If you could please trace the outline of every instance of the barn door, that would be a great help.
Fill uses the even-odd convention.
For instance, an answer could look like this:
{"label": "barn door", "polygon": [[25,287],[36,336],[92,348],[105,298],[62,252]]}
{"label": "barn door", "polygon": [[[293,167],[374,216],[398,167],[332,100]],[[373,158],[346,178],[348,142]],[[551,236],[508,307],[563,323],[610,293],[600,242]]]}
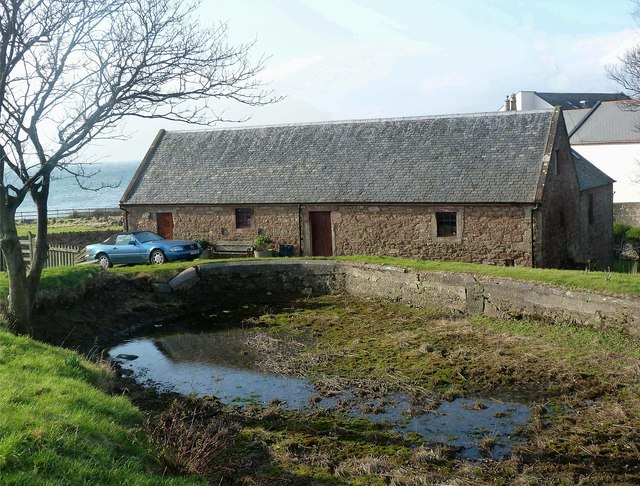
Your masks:
{"label": "barn door", "polygon": [[173,239],[173,218],[172,213],[156,213],[157,225],[157,233],[163,237],[167,239]]}
{"label": "barn door", "polygon": [[313,256],[333,256],[332,242],[331,221],[331,212],[310,212],[309,214],[311,230],[311,248]]}

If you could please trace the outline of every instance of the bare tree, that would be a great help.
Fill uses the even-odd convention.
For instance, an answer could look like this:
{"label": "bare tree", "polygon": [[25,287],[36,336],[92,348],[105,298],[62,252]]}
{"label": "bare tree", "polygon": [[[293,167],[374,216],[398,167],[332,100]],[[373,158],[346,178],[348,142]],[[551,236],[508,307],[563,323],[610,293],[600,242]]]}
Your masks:
{"label": "bare tree", "polygon": [[[249,57],[250,44],[232,46],[227,43],[226,24],[206,29],[194,20],[198,4],[175,0],[0,0],[0,246],[6,261],[9,279],[9,298],[5,313],[15,332],[28,332],[42,270],[47,256],[47,205],[52,171],[56,168],[70,168],[71,162],[76,162],[81,151],[91,141],[113,137],[124,117],[158,118],[208,125],[223,119],[210,103],[224,98],[249,105],[262,105],[276,100],[264,90],[257,76],[263,67],[263,58],[252,63]],[[34,258],[28,269],[23,259],[15,223],[16,210],[29,195],[37,207],[37,240]]]}

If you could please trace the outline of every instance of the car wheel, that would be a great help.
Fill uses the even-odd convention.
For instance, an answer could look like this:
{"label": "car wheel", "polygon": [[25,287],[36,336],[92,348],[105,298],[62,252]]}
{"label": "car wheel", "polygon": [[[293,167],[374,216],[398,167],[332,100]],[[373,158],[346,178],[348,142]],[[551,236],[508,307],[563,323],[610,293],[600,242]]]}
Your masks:
{"label": "car wheel", "polygon": [[107,254],[103,253],[101,253],[96,257],[100,266],[104,269],[112,268],[113,264]]}
{"label": "car wheel", "polygon": [[151,252],[150,259],[151,264],[156,264],[158,265],[166,263],[167,260],[165,255],[162,250],[155,250]]}

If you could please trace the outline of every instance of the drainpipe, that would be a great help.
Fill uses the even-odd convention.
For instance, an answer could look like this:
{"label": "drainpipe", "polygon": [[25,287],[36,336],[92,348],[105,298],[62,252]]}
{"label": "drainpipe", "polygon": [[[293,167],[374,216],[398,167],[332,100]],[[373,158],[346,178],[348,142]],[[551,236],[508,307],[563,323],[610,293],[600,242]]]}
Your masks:
{"label": "drainpipe", "polygon": [[539,208],[539,204],[536,204],[531,210],[530,224],[531,244],[531,256],[532,268],[535,268],[535,256],[534,233],[534,211],[537,211]]}
{"label": "drainpipe", "polygon": [[298,203],[298,216],[299,236],[299,255],[303,257],[302,240],[302,217],[301,219],[302,213],[302,205]]}
{"label": "drainpipe", "polygon": [[124,212],[124,222],[123,220],[124,231],[129,231],[128,214],[128,210],[122,207],[121,208]]}

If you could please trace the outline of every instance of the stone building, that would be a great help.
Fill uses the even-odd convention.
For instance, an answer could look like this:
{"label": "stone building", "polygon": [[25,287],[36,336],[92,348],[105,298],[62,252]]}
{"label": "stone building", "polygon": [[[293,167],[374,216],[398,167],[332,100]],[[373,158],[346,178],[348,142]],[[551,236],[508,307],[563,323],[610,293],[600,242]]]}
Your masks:
{"label": "stone building", "polygon": [[160,131],[120,201],[128,230],[149,229],[174,238],[201,238],[211,242],[252,240],[258,234],[267,234],[278,244],[292,245],[297,255],[386,255],[424,259],[547,267],[561,267],[589,260],[602,266],[610,264],[612,243],[612,179],[572,152],[561,110],[548,110],[353,121],[178,132]]}

